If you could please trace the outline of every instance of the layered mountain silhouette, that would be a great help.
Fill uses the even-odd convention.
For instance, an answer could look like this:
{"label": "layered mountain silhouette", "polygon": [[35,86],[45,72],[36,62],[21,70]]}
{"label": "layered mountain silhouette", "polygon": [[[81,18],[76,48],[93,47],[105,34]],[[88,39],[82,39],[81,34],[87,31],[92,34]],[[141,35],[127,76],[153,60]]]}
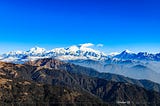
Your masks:
{"label": "layered mountain silhouette", "polygon": [[66,70],[70,72],[84,74],[91,77],[95,77],[104,79],[110,81],[121,82],[134,84],[138,86],[143,87],[148,90],[153,90],[159,92],[160,92],[160,84],[147,80],[138,80],[122,76],[122,75],[113,74],[109,73],[99,72],[94,69],[81,66],[72,64],[70,63],[64,62],[50,58],[46,59],[41,59],[39,60],[26,62],[26,64],[27,64],[35,66],[41,66],[41,67],[57,69]]}
{"label": "layered mountain silhouette", "polygon": [[107,59],[104,61],[87,60],[70,60],[66,62],[68,62],[79,65],[86,67],[92,68],[100,72],[116,74],[122,75],[126,77],[129,77],[135,79],[141,80],[143,79],[150,80],[152,81],[160,84],[159,76],[160,78],[159,68],[158,68],[160,63],[158,62],[145,61],[141,62],[142,61],[126,60],[109,59]]}
{"label": "layered mountain silhouette", "polygon": [[0,62],[0,85],[1,95],[0,99],[1,103],[41,103],[52,104],[56,103],[59,104],[65,103],[69,103],[73,105],[79,103],[87,103],[91,105],[95,105],[102,104],[106,105],[111,104],[113,105],[118,104],[133,104],[131,105],[142,104],[146,105],[149,104],[155,104],[155,105],[160,103],[160,93],[146,89],[130,83],[123,82],[119,82],[111,81],[91,75],[84,73],[84,71],[91,72],[94,70],[92,69],[83,67],[79,66],[79,67],[73,64],[67,63],[52,59],[43,59],[35,61],[29,62],[25,64],[16,64]]}

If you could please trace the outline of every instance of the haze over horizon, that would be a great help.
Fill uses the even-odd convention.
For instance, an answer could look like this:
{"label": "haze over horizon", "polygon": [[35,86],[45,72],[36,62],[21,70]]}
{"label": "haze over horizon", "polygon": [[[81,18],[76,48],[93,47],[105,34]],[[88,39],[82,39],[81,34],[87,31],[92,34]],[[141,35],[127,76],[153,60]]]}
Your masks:
{"label": "haze over horizon", "polygon": [[0,1],[0,9],[4,11],[0,11],[0,50],[1,54],[7,52],[15,50],[27,50],[33,47],[37,46],[42,47],[48,49],[52,49],[58,47],[68,47],[72,45],[82,44],[84,43],[103,44],[103,47],[96,47],[96,49],[104,51],[105,53],[116,52],[120,52],[126,49],[136,52],[144,51],[145,52],[156,53],[160,52],[160,6],[160,1],[156,0],[97,0],[33,0],[6,0],[4,1]]}

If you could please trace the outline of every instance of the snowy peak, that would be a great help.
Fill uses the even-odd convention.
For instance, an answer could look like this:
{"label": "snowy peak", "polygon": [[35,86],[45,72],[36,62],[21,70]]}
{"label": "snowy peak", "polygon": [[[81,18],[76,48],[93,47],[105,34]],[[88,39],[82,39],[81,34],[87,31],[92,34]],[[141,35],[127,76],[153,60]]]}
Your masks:
{"label": "snowy peak", "polygon": [[126,49],[127,50],[125,50],[120,54],[133,54],[135,53],[131,51]]}
{"label": "snowy peak", "polygon": [[51,51],[56,54],[56,56],[62,60],[67,60],[72,59],[70,60],[75,59],[90,59],[99,60],[107,56],[102,52],[95,50],[91,48],[88,47],[93,46],[93,44],[89,43],[85,43],[87,44],[74,45],[67,48],[56,48],[52,50]]}
{"label": "snowy peak", "polygon": [[22,51],[12,51],[5,54],[7,55],[11,55],[22,54],[24,52]]}
{"label": "snowy peak", "polygon": [[28,51],[26,52],[31,53],[44,53],[46,50],[43,48],[37,47],[33,47],[35,48],[32,48]]}
{"label": "snowy peak", "polygon": [[134,57],[135,53],[133,53],[133,52],[128,50],[124,50],[124,51],[119,54],[118,54],[114,56],[115,58],[124,59],[130,59]]}
{"label": "snowy peak", "polygon": [[30,60],[34,60],[44,58],[56,58],[62,60],[68,60],[83,59],[100,60],[104,59],[105,57],[106,59],[106,55],[102,52],[95,50],[89,47],[94,45],[90,43],[84,43],[86,44],[74,45],[67,48],[57,48],[50,50],[48,50],[48,51],[43,48],[37,47],[31,48],[30,50],[26,51],[17,51],[11,52],[4,54],[0,55],[0,59],[1,61],[14,62],[22,62]]}
{"label": "snowy peak", "polygon": [[55,48],[51,50],[47,50],[43,48],[37,47],[31,48],[30,50],[26,51],[14,51],[10,52],[0,55],[0,61],[5,61],[10,62],[21,63],[29,60],[33,60],[45,58],[54,58],[62,60],[95,60],[97,61],[106,60],[109,58],[113,60],[147,60],[156,61],[160,61],[160,53],[158,54],[150,54],[146,52],[141,52],[137,53],[137,54],[128,50],[124,50],[123,52],[119,53],[115,52],[108,55],[100,51],[93,49],[94,44],[90,43],[84,43],[86,44],[73,45],[69,47],[65,48]]}
{"label": "snowy peak", "polygon": [[94,45],[90,43],[87,43],[83,44],[75,45],[68,47],[70,48],[65,49],[69,51],[74,51],[75,53],[75,51],[88,52],[95,52],[100,53],[100,51],[95,50],[89,47],[93,46]]}
{"label": "snowy peak", "polygon": [[142,52],[136,53],[126,50],[121,53],[114,56],[112,57],[115,58],[129,60],[140,60],[155,61],[160,61],[160,53],[154,54],[153,54],[146,52]]}
{"label": "snowy peak", "polygon": [[75,52],[76,51],[80,50],[80,48],[79,47],[74,45],[75,46],[72,46],[68,48],[67,49],[67,50]]}

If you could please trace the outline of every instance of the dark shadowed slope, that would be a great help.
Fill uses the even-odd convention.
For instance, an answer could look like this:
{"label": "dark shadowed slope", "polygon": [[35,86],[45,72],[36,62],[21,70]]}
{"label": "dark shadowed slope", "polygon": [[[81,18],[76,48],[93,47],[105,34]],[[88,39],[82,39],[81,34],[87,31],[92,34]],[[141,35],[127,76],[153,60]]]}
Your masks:
{"label": "dark shadowed slope", "polygon": [[[8,63],[1,63],[0,61],[0,103],[1,105],[10,106],[11,104],[16,105],[42,105],[40,106],[47,105],[63,105],[61,104],[77,105],[81,104],[88,105],[96,105],[104,103],[99,99],[91,94],[81,90],[72,88],[70,87],[57,85],[53,86],[48,84],[35,82],[36,81],[31,80],[32,79],[29,73],[32,73],[28,71],[36,69],[33,67],[21,65],[17,65]],[[30,80],[26,80],[27,79],[28,79]]]}
{"label": "dark shadowed slope", "polygon": [[77,65],[73,65],[75,64],[68,63],[53,59],[49,58],[51,59],[39,59],[41,60],[27,62],[26,64],[29,64],[35,66],[39,66],[49,68],[65,70],[71,72],[84,74],[92,77],[96,77],[104,79],[109,81],[122,82],[134,84],[138,86],[143,87],[148,90],[152,90],[160,92],[160,84],[147,80],[138,80],[122,76],[123,75],[119,75],[108,73],[101,73],[91,68],[84,67]]}
{"label": "dark shadowed slope", "polygon": [[[68,99],[74,103],[75,103],[80,100],[81,101],[85,100],[92,104],[93,103],[98,103],[102,102],[98,99],[104,100],[103,101],[110,104],[114,104],[118,101],[125,101],[123,102],[129,101],[132,105],[139,104],[146,104],[146,105],[150,103],[155,104],[159,104],[160,102],[160,94],[156,92],[152,91],[148,91],[143,88],[127,83],[114,82],[103,79],[92,77],[79,73],[72,71],[68,71],[56,68],[48,68],[45,66],[39,66],[23,65],[19,65],[7,63],[2,63],[0,70],[1,73],[4,73],[0,76],[3,78],[7,78],[11,80],[16,79],[14,80],[19,79],[20,81],[19,82],[11,83],[12,81],[10,82],[9,86],[13,87],[17,91],[12,91],[13,89],[9,90],[9,93],[10,91],[13,96],[15,92],[15,94],[18,98],[21,97],[20,99],[15,99],[18,100],[23,100],[23,96],[25,98],[30,98],[30,96],[26,95],[20,96],[21,92],[23,93],[21,94],[27,94],[23,92],[26,91],[27,93],[31,93],[32,97],[33,95],[37,94],[35,97],[38,95],[37,99],[33,99],[31,98],[33,102],[40,102],[37,100],[42,100],[43,96],[49,96],[47,100],[51,102],[54,101],[54,97],[51,95],[57,92],[55,95],[61,94],[61,91],[58,91],[54,90],[54,87],[59,86],[69,90],[71,90],[66,92],[71,92],[71,94],[69,94],[63,98],[63,96],[58,96],[60,101],[62,101],[66,103]],[[33,85],[34,89],[31,84],[26,86],[23,80],[27,80],[26,79],[30,81],[36,83]],[[39,88],[41,92],[45,92],[45,90],[44,86],[48,86],[51,85],[53,86],[50,86],[49,91],[47,90],[48,93],[45,93],[37,92]],[[53,63],[60,64],[67,64],[65,63],[54,60],[51,60],[55,62]],[[43,87],[38,87],[35,84],[39,84],[40,83],[42,83]],[[6,93],[7,95],[8,90],[6,91],[2,89],[3,91],[1,92],[7,92],[3,95],[4,97]],[[64,95],[64,91],[66,90],[62,89],[62,95]],[[77,96],[79,93],[83,96]],[[57,96],[55,96],[55,99],[57,99]],[[24,85],[26,87],[23,87],[23,83]],[[45,84],[50,84],[48,85],[43,85]],[[40,97],[39,97],[41,94],[42,98]],[[18,85],[14,84],[18,83]],[[36,93],[34,93],[35,90]]]}

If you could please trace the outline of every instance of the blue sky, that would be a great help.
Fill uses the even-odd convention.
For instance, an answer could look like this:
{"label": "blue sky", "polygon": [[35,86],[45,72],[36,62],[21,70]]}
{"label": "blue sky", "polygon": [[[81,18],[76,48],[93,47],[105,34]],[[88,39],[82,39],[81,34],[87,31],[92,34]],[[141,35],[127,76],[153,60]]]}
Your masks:
{"label": "blue sky", "polygon": [[35,46],[43,47],[49,49],[56,47],[62,47],[69,46],[75,44],[89,43],[97,44],[102,43],[104,47],[99,48],[106,52],[123,51],[121,50],[128,49],[136,52],[139,51],[160,52],[160,0],[0,0],[0,51],[4,52],[12,50],[25,50]]}

